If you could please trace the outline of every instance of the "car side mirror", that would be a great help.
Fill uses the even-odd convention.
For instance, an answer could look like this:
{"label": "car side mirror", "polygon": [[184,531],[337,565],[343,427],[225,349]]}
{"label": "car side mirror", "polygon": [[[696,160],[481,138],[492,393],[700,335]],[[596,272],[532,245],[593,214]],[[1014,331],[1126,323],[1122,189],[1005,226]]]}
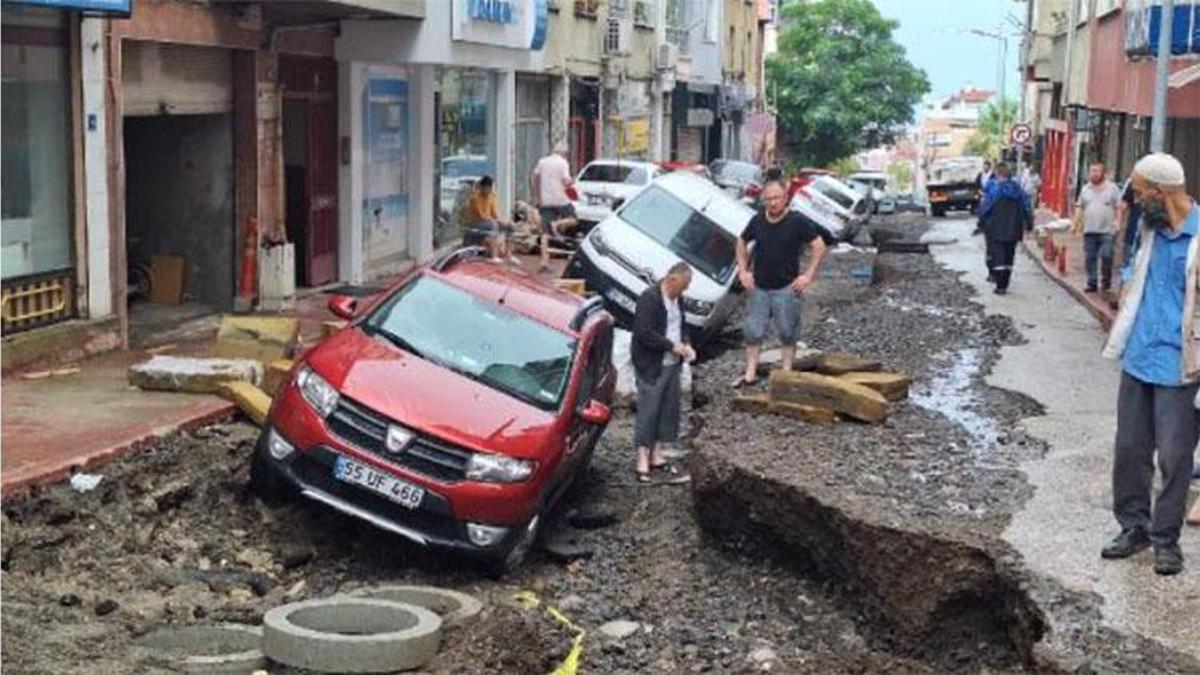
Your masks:
{"label": "car side mirror", "polygon": [[581,419],[588,424],[597,425],[605,425],[610,421],[612,413],[610,407],[594,399],[589,401],[579,414]]}
{"label": "car side mirror", "polygon": [[336,316],[342,319],[349,320],[353,319],[356,315],[358,302],[356,298],[344,295],[333,295],[328,302],[328,309]]}

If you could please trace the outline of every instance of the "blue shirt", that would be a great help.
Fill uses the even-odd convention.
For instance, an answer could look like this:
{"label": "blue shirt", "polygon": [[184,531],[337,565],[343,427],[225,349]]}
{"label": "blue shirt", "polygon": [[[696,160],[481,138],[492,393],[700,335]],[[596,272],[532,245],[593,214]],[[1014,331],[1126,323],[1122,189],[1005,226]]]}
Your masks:
{"label": "blue shirt", "polygon": [[1194,205],[1180,232],[1172,235],[1157,229],[1152,239],[1142,244],[1153,246],[1140,305],[1123,356],[1124,372],[1141,381],[1158,386],[1182,386],[1182,324],[1186,285],[1186,271],[1188,250],[1200,226],[1200,206]]}

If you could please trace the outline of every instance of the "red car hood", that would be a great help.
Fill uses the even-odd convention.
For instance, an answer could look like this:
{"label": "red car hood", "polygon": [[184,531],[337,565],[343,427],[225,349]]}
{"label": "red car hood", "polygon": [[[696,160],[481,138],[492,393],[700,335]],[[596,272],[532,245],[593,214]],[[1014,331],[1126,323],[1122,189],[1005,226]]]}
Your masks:
{"label": "red car hood", "polygon": [[413,355],[354,328],[337,332],[305,357],[317,373],[337,389],[339,393],[411,428],[473,450],[500,453],[516,457],[535,459],[543,454],[546,439],[555,421],[555,413],[541,410],[473,380]]}

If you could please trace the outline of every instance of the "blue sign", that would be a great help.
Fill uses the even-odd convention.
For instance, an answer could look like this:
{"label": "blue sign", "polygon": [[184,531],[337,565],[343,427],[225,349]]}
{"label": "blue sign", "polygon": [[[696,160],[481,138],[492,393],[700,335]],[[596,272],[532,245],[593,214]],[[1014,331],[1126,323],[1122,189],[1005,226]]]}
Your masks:
{"label": "blue sign", "polygon": [[131,12],[132,0],[4,0],[4,4],[19,4],[34,5],[71,10],[79,10],[127,14]]}
{"label": "blue sign", "polygon": [[468,0],[468,15],[473,19],[499,24],[515,24],[515,14],[512,0]]}

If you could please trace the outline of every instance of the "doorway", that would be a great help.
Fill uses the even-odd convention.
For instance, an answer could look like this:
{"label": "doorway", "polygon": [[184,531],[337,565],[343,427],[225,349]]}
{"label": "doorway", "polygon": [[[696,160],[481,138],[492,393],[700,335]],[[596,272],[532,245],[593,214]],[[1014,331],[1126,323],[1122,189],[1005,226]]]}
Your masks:
{"label": "doorway", "polygon": [[338,276],[338,242],[337,71],[335,62],[327,59],[298,57],[280,57],[280,78],[283,88],[283,151],[286,229],[288,240],[296,245],[296,284],[303,287],[319,286],[336,280]]}

